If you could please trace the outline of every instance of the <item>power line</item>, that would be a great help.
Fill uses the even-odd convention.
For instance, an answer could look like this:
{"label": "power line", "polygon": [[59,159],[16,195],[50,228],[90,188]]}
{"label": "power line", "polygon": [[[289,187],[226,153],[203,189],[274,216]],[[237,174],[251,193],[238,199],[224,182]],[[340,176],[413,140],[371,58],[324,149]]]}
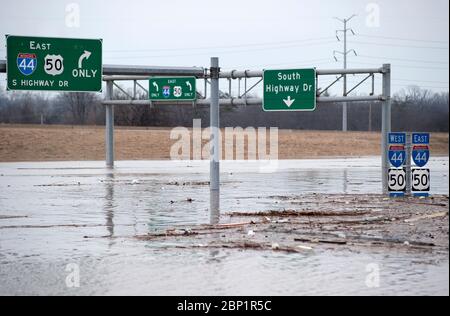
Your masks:
{"label": "power line", "polygon": [[220,46],[205,46],[185,48],[166,48],[144,49],[120,50],[104,50],[104,52],[114,53],[135,52],[153,52],[164,51],[197,50],[218,49],[239,48],[247,47],[264,46],[276,46],[286,44],[291,44],[309,42],[314,42],[335,39],[332,37],[319,37],[317,38],[301,39],[288,41],[270,42],[253,43],[245,44],[234,45]]}
{"label": "power line", "polygon": [[359,42],[352,42],[350,43],[355,44],[371,45],[380,46],[396,47],[407,48],[426,49],[446,50],[450,49],[448,48],[450,47],[446,47],[426,46],[419,46],[409,45],[393,44],[381,43],[367,42],[363,42],[357,41]]}
{"label": "power line", "polygon": [[[393,81],[392,86],[401,87],[406,87],[417,86],[421,88],[440,89],[449,89],[449,85],[444,86],[430,85],[425,85],[419,84],[421,82],[417,82],[418,84],[409,84],[399,83],[401,82],[393,83],[398,80],[393,79]],[[351,84],[357,84],[361,81],[355,80],[350,80]],[[370,85],[370,82],[365,82],[364,85]]]}
{"label": "power line", "polygon": [[[268,42],[254,43],[233,45],[221,46],[202,46],[183,48],[185,47],[175,48],[165,48],[143,49],[137,49],[115,50],[103,50],[103,52],[108,53],[134,53],[157,52],[171,51],[204,50],[226,49],[233,48],[258,47],[259,46],[277,47],[281,45],[302,43],[313,42],[307,44],[310,45],[320,44],[325,41],[327,43],[332,43],[333,37],[327,36],[329,37],[321,37],[305,39],[301,39],[288,41]],[[0,51],[7,51],[4,48],[0,48]],[[261,49],[266,49],[263,47],[261,47]]]}
{"label": "power line", "polygon": [[[293,66],[291,67],[308,65],[309,67],[312,63],[316,63],[313,66],[322,65],[333,63],[333,61],[328,58],[322,58],[320,59],[307,60],[299,61],[293,61],[281,63],[263,64],[255,65],[247,66],[249,65],[241,66],[227,67],[223,67],[224,70],[232,70],[238,68],[262,68],[270,66]],[[324,62],[327,61],[326,63]]]}
{"label": "power line", "polygon": [[372,38],[384,39],[391,40],[399,40],[404,41],[419,42],[432,43],[443,44],[447,44],[450,42],[446,41],[431,40],[415,39],[409,38],[395,37],[383,36],[379,36],[363,34],[358,34],[358,36]]}
{"label": "power line", "polygon": [[[448,72],[449,68],[447,67],[431,67],[425,66],[421,67],[421,66],[402,65],[394,64],[394,67],[401,68],[412,69],[416,69],[435,70],[447,70]],[[356,62],[352,62],[355,64],[364,65],[372,65],[373,67],[373,63]]]}
{"label": "power line", "polygon": [[[348,54],[352,52],[357,56],[355,49],[347,50],[347,33],[350,31],[354,36],[355,33],[352,28],[348,29],[348,22],[353,19],[357,15],[353,15],[348,18],[341,19],[339,18],[334,18],[341,22],[342,22],[344,27],[343,30],[336,30],[336,37],[340,42],[339,33],[343,33],[344,37],[343,48],[343,52],[334,51],[334,57],[337,62],[336,53],[343,54],[343,66],[344,70],[347,69],[347,58]],[[345,102],[343,103],[342,120],[342,129],[344,132],[347,131],[347,103]],[[347,94],[347,77],[345,74],[343,77],[343,95],[346,96]]]}
{"label": "power line", "polygon": [[[434,89],[445,90],[449,90],[449,86],[442,86],[428,85],[416,84],[412,84],[408,85],[408,84],[395,83],[391,83],[392,86],[397,87],[404,87],[402,88],[412,87],[416,86],[420,88]],[[366,82],[362,85],[365,86],[368,88],[370,88],[370,82]],[[355,85],[359,83],[359,82],[356,81],[351,83]],[[326,86],[326,84],[322,84],[325,86]]]}
{"label": "power line", "polygon": [[425,63],[436,64],[444,64],[448,65],[449,64],[448,62],[444,62],[425,60],[408,59],[402,58],[384,57],[378,56],[362,55],[358,54],[358,57],[374,59],[395,60],[411,62]]}
{"label": "power line", "polygon": [[[420,80],[405,79],[401,79],[393,78],[392,81],[395,82],[404,82],[421,83],[430,83],[443,84],[448,86],[449,82],[439,81]],[[358,83],[361,81],[355,80],[351,80],[353,84],[354,83]],[[365,84],[371,84],[371,82],[367,81],[366,80]]]}
{"label": "power line", "polygon": [[[449,89],[449,86],[441,86],[431,85],[413,84],[409,84],[395,83],[391,83],[392,86],[399,87],[408,87],[417,86],[421,88],[436,89],[440,89],[442,90]],[[351,85],[355,85],[360,83],[360,81],[358,80],[351,80],[350,78],[349,82]],[[321,81],[319,85],[326,86],[331,83],[333,82],[331,81]],[[363,86],[370,87],[371,83],[366,81],[361,85]],[[392,80],[395,81],[397,80]]]}
{"label": "power line", "polygon": [[444,87],[440,86],[435,86],[419,85],[411,85],[397,84],[393,83],[392,86],[401,87],[410,87],[417,86],[421,88],[438,89],[447,89],[448,91],[449,87],[448,86]]}
{"label": "power line", "polygon": [[419,82],[432,83],[447,84],[448,86],[449,82],[440,81],[436,81],[420,80],[404,79],[393,79],[393,81],[397,81],[414,82]]}
{"label": "power line", "polygon": [[[242,50],[236,50],[217,52],[213,52],[216,54],[224,54],[222,55],[230,54],[250,52],[257,51],[265,51],[270,50],[285,49],[285,48],[318,46],[328,44],[334,43],[334,41],[328,41],[326,42],[310,43],[306,44],[290,45],[278,46],[262,48],[258,48]],[[194,56],[198,56],[211,55],[212,52],[203,52],[199,53],[178,54],[164,55],[152,55],[130,56],[111,56],[106,59],[131,59],[154,58],[164,58],[177,57]]]}

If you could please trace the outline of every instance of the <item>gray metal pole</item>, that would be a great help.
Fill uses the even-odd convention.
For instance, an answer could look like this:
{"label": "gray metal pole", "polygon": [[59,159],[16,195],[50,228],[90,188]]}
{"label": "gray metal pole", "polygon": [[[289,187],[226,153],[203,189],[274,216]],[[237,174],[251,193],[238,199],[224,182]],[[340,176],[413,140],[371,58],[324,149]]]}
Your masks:
{"label": "gray metal pole", "polygon": [[411,195],[411,160],[412,140],[412,136],[410,132],[406,133],[406,158],[405,162],[406,174],[406,193],[407,195]]}
{"label": "gray metal pole", "polygon": [[[106,106],[106,121],[105,119],[106,127],[105,131],[106,149],[106,165],[109,169],[114,167],[114,105],[108,104]],[[107,81],[106,86],[106,100],[112,100],[113,94],[113,81]]]}
{"label": "gray metal pole", "polygon": [[210,108],[210,125],[211,131],[210,146],[210,206],[211,224],[218,224],[220,217],[220,142],[220,125],[219,121],[220,117],[219,100],[219,75],[220,71],[219,64],[219,59],[214,56],[211,60],[211,66],[210,70],[211,78],[211,84],[210,86],[211,90],[210,97],[211,101]]}
{"label": "gray metal pole", "polygon": [[[317,97],[317,103],[320,104],[330,103],[345,102],[343,101],[352,102],[375,102],[384,101],[384,97],[380,94],[381,95],[367,96],[337,97]],[[244,99],[231,98],[229,99],[219,99],[220,105],[227,106],[239,106],[250,105],[261,106],[263,100],[259,98],[248,98],[246,102]],[[111,101],[103,101],[101,104],[106,105],[110,104],[119,106],[136,105],[146,105],[163,104],[156,101],[146,100],[113,100]],[[212,100],[208,99],[199,99],[196,101],[196,105],[201,106],[210,106]],[[191,102],[187,101],[178,101],[177,104],[191,105]]]}
{"label": "gray metal pole", "polygon": [[[344,62],[344,70],[347,69],[347,21],[348,20],[344,19],[344,52],[343,56]],[[342,121],[342,129],[345,133],[348,129],[347,118],[347,102],[345,102],[344,101],[342,110],[343,108],[342,116],[343,114]],[[343,83],[343,96],[345,97],[347,94],[347,75],[344,74]]]}
{"label": "gray metal pole", "polygon": [[388,194],[388,171],[389,167],[388,150],[388,135],[391,131],[391,64],[383,64],[383,95],[385,99],[382,105],[382,142],[381,146],[382,154],[382,190],[383,194]]}

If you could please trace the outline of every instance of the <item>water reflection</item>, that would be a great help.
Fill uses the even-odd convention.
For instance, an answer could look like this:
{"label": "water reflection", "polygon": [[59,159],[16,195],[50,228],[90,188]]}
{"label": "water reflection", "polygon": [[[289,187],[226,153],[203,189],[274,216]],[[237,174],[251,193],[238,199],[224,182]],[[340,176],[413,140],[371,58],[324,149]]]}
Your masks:
{"label": "water reflection", "polygon": [[[378,193],[380,189],[379,157],[364,159],[336,160],[287,161],[280,165],[280,170],[268,176],[235,162],[224,162],[224,176],[221,185],[221,207],[209,209],[209,190],[206,184],[190,185],[208,178],[208,164],[190,162],[188,169],[185,162],[118,162],[119,167],[113,171],[105,170],[102,162],[81,162],[76,165],[81,169],[73,168],[72,163],[38,163],[0,164],[0,198],[0,215],[26,216],[22,218],[1,219],[0,226],[20,226],[0,230],[0,294],[74,294],[66,286],[63,277],[56,281],[53,276],[59,277],[69,262],[82,262],[82,285],[77,293],[90,294],[217,295],[246,294],[259,295],[340,294],[448,294],[448,252],[438,256],[426,253],[388,251],[388,255],[376,247],[355,251],[329,252],[315,249],[307,254],[283,254],[275,252],[241,251],[229,249],[212,249],[196,245],[194,250],[167,249],[157,242],[143,242],[136,240],[133,236],[162,231],[178,225],[182,228],[189,224],[220,223],[220,214],[236,211],[258,211],[300,207],[278,197],[297,197],[314,193]],[[434,171],[432,194],[448,194],[448,158],[430,160],[430,168]],[[365,284],[367,264],[381,264],[382,284],[381,288],[369,289]],[[34,229],[24,227],[55,225],[71,226],[78,223],[82,227],[63,229],[50,228]],[[208,239],[212,244],[224,237],[218,232]],[[187,202],[186,197],[194,197],[194,202]],[[79,236],[94,237],[85,240]]]}
{"label": "water reflection", "polygon": [[348,193],[348,170],[345,168],[343,171],[344,175],[343,176],[343,193],[346,194]]}
{"label": "water reflection", "polygon": [[108,233],[108,237],[113,237],[114,235],[114,211],[115,207],[114,196],[114,173],[111,172],[106,174],[106,180],[104,181],[105,187],[106,192],[104,201],[104,207],[103,207],[106,218],[106,225]]}
{"label": "water reflection", "polygon": [[210,224],[214,225],[219,223],[220,221],[220,201],[219,203],[220,195],[220,191],[216,190],[211,190],[210,193]]}

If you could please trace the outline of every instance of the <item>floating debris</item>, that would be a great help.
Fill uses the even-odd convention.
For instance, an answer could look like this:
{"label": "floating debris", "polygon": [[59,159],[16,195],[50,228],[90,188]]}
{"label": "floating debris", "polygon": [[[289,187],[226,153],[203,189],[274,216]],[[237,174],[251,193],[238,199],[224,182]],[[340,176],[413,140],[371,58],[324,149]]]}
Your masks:
{"label": "floating debris", "polygon": [[[425,203],[411,203],[408,208],[404,207],[405,199],[390,199],[386,201],[379,195],[348,195],[330,196],[315,195],[313,199],[311,195],[304,198],[308,203],[308,209],[304,209],[232,212],[221,216],[222,221],[236,220],[235,222],[209,225],[195,225],[188,227],[176,227],[161,233],[138,236],[136,238],[149,241],[157,239],[162,248],[214,248],[273,251],[279,251],[289,253],[300,253],[314,249],[318,251],[345,249],[358,249],[370,247],[381,247],[387,251],[436,251],[442,253],[448,252],[448,211],[442,212],[432,211],[436,206]],[[445,196],[435,196],[434,204],[445,204],[449,199]],[[324,206],[323,201],[341,201],[336,204],[331,203]],[[301,198],[292,196],[292,200]],[[253,220],[245,221],[246,217]],[[344,202],[351,201],[350,205]],[[414,224],[420,221],[420,225]]]}
{"label": "floating debris", "polygon": [[369,211],[339,211],[341,212],[333,211],[318,211],[310,210],[312,211],[304,210],[297,211],[295,210],[282,210],[284,211],[270,210],[272,211],[254,212],[233,212],[227,215],[232,216],[239,217],[255,217],[259,216],[270,217],[297,217],[301,216],[322,217],[335,216],[339,217],[346,216],[355,216],[369,214]]}
{"label": "floating debris", "polygon": [[412,218],[407,219],[403,222],[407,223],[411,223],[426,219],[432,219],[440,217],[444,217],[449,215],[449,212],[447,211],[443,212],[439,212],[431,214],[420,216]]}
{"label": "floating debris", "polygon": [[175,186],[207,186],[211,183],[208,181],[202,181],[186,182],[182,182],[174,181],[166,184],[166,185]]}
{"label": "floating debris", "polygon": [[296,247],[300,248],[298,249],[307,250],[313,250],[313,248],[308,246],[300,245]]}

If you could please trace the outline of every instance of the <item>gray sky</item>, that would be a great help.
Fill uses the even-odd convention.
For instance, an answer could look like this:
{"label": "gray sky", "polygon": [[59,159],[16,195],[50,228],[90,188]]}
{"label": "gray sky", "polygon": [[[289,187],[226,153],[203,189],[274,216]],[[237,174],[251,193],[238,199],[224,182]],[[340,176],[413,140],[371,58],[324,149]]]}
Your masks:
{"label": "gray sky", "polygon": [[[349,37],[349,49],[354,48],[359,56],[349,55],[349,67],[379,66],[384,63],[391,63],[393,68],[393,92],[410,85],[417,85],[437,91],[447,91],[449,72],[448,42],[449,34],[449,0],[379,0],[375,1],[355,0],[326,0],[314,1],[292,0],[231,0],[223,1],[201,0],[146,0],[88,0],[70,1],[52,0],[30,1],[0,0],[0,59],[5,57],[5,34],[66,37],[99,38],[104,40],[104,64],[121,64],[175,66],[208,66],[210,56],[218,56],[222,67],[228,69],[293,68],[297,67],[342,68],[342,61],[336,62],[333,57],[333,50],[342,50],[342,42],[337,42],[334,30],[342,28],[342,24],[332,18],[359,14],[349,23],[357,35]],[[74,18],[73,6],[68,5],[73,2],[79,10],[79,26]],[[357,78],[349,78],[351,84]]]}

